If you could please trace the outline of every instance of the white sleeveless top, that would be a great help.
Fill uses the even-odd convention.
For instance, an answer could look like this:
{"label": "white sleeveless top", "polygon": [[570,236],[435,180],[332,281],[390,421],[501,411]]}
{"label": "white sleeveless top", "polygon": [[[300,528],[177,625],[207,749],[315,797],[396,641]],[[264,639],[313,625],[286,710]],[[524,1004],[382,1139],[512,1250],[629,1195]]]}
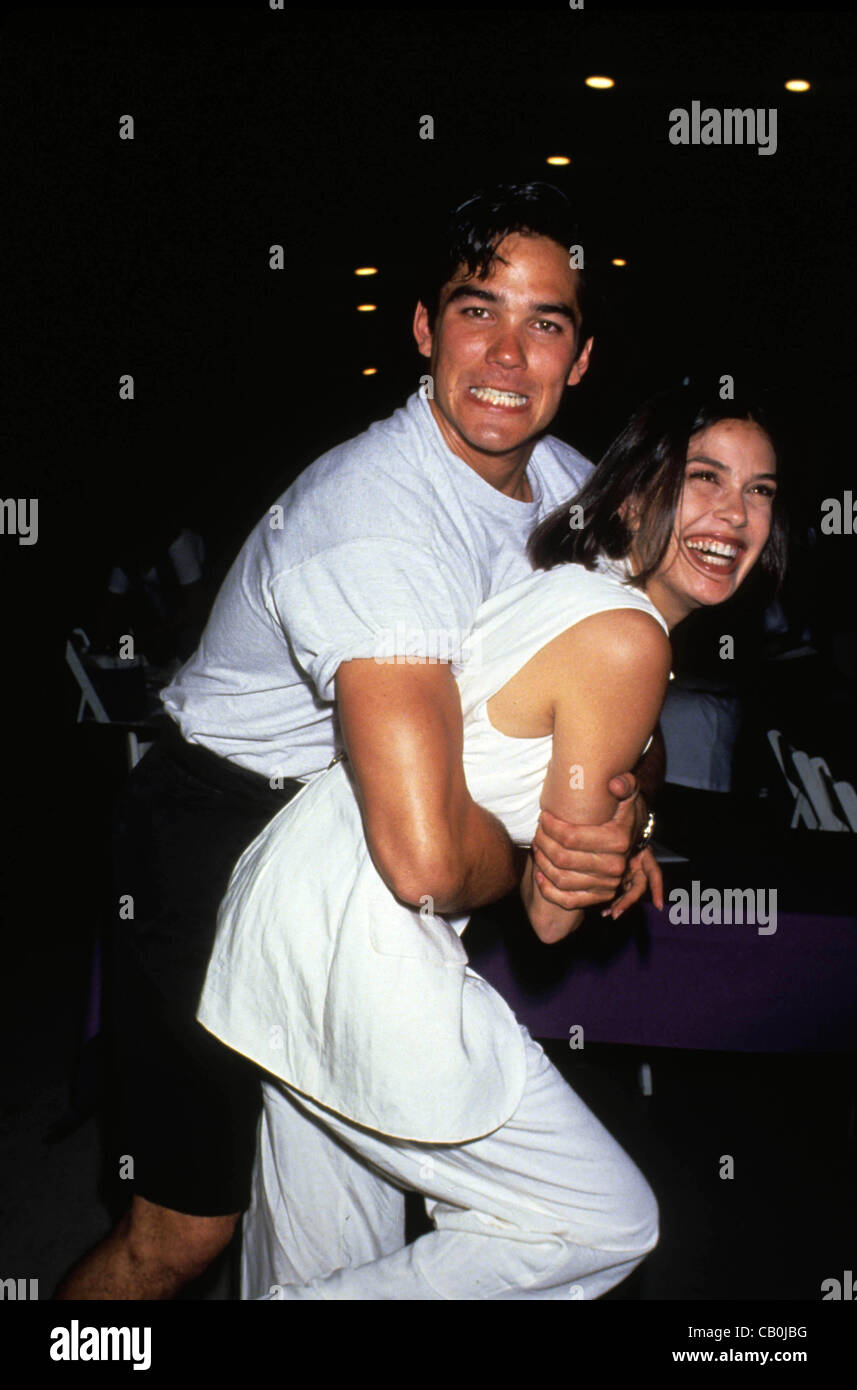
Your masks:
{"label": "white sleeveless top", "polygon": [[[319,1103],[360,1124],[398,1138],[437,1143],[460,1143],[497,1130],[517,1108],[525,1081],[524,1047],[518,1025],[503,999],[469,967],[460,937],[469,916],[434,916],[429,898],[419,909],[405,906],[390,893],[371,861],[347,764],[339,763],[310,781],[249,846],[235,867],[220,910],[215,944],[198,1012],[199,1020],[218,1038]],[[472,797],[501,820],[514,842],[529,845],[538,821],[540,795],[551,753],[552,737],[514,738],[500,733],[487,721],[486,702],[548,642],[586,617],[615,608],[637,608],[667,626],[643,592],[625,585],[625,566],[603,564],[597,572],[573,564],[535,573],[481,605],[465,667],[456,671],[464,717],[464,770]]]}

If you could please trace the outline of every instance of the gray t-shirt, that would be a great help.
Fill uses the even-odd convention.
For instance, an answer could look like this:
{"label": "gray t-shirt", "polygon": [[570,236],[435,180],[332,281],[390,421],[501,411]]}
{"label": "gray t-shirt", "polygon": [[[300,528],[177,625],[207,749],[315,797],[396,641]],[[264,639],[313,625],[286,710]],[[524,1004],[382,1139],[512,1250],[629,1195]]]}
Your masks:
{"label": "gray t-shirt", "polygon": [[534,501],[525,504],[496,490],[447,447],[424,394],[416,393],[396,413],[312,463],[261,519],[242,548],[219,592],[198,649],[161,695],[165,706],[186,739],[260,774],[305,779],[326,768],[338,750],[333,681],[340,663],[357,658],[467,659],[466,642],[479,604],[532,572],[524,548],[536,521],[578,491],[592,467],[576,450],[549,435],[536,444],[526,471]]}

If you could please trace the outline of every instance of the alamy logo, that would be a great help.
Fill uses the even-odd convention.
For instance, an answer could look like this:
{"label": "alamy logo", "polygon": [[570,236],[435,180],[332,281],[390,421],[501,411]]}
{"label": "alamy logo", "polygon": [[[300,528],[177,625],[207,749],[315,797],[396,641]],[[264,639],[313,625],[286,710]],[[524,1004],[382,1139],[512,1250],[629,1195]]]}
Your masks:
{"label": "alamy logo", "polygon": [[777,108],[723,109],[709,108],[701,109],[701,102],[693,100],[690,112],[683,108],[675,108],[669,112],[670,125],[669,138],[673,145],[728,145],[739,144],[756,145],[758,155],[773,155],[777,148]]}
{"label": "alamy logo", "polygon": [[481,634],[466,630],[409,628],[401,621],[396,624],[395,629],[385,629],[378,633],[376,641],[374,659],[377,664],[428,664],[453,663],[461,665],[480,663],[482,650]]}
{"label": "alamy logo", "polygon": [[690,893],[680,887],[669,892],[670,909],[668,915],[671,923],[680,925],[697,924],[707,925],[732,924],[744,924],[757,925],[758,935],[773,935],[777,929],[777,890],[751,889],[701,889],[700,881],[693,880]]}
{"label": "alamy logo", "polygon": [[9,498],[0,500],[0,533],[7,535],[17,535],[19,545],[34,545],[38,539],[38,514],[39,504],[36,498]]}
{"label": "alamy logo", "polygon": [[857,534],[857,503],[853,499],[853,494],[851,490],[845,490],[843,496],[842,502],[835,498],[824,499],[821,504],[822,517],[820,527],[822,534],[829,535],[850,535]]}
{"label": "alamy logo", "polygon": [[0,1300],[39,1301],[39,1282],[37,1278],[9,1278],[0,1279]]}
{"label": "alamy logo", "polygon": [[108,1327],[80,1326],[79,1319],[72,1319],[70,1327],[56,1326],[51,1331],[50,1358],[56,1361],[132,1361],[134,1370],[148,1370],[151,1365],[151,1328]]}
{"label": "alamy logo", "polygon": [[828,1278],[821,1283],[822,1301],[857,1301],[857,1288],[851,1270],[844,1270],[842,1279],[836,1278]]}

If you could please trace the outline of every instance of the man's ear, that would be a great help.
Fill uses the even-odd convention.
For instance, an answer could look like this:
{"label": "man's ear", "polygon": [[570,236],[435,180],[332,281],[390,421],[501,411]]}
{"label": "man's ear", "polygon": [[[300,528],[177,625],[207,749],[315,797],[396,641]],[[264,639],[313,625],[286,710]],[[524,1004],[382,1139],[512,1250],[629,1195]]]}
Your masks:
{"label": "man's ear", "polygon": [[577,385],[585,374],[588,368],[590,360],[590,356],[594,343],[594,338],[590,337],[586,342],[578,357],[573,365],[567,380],[567,385],[572,386]]}
{"label": "man's ear", "polygon": [[422,302],[417,303],[413,323],[413,332],[420,354],[426,357],[431,357],[433,339],[433,334],[429,324],[428,312]]}

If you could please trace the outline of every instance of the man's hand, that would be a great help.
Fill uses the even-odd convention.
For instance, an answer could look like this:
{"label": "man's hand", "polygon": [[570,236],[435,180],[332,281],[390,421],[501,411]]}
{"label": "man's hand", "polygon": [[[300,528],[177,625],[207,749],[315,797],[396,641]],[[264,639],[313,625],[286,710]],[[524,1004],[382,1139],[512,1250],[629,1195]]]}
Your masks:
{"label": "man's hand", "polygon": [[640,898],[649,885],[657,904],[662,906],[662,881],[656,861],[647,849],[629,861],[629,854],[640,835],[648,813],[633,774],[627,773],[611,779],[608,785],[611,794],[620,798],[611,820],[599,825],[572,825],[543,809],[532,845],[536,885],[545,899],[568,911],[611,902],[610,916],[618,916]]}
{"label": "man's hand", "polygon": [[596,615],[573,628],[554,644],[558,660],[545,680],[553,695],[553,746],[541,798],[542,811],[533,844],[537,890],[559,912],[570,912],[623,898],[625,909],[642,894],[649,879],[642,864],[632,866],[627,888],[628,860],[638,843],[648,813],[635,775],[643,763],[640,752],[657,721],[668,683],[671,651],[665,632],[647,614],[631,610],[615,610]]}
{"label": "man's hand", "polygon": [[659,910],[663,910],[663,877],[659,866],[651,850],[647,847],[629,860],[626,874],[623,880],[621,893],[611,905],[602,910],[601,915],[615,920],[642,897],[648,888],[651,892],[653,902]]}

